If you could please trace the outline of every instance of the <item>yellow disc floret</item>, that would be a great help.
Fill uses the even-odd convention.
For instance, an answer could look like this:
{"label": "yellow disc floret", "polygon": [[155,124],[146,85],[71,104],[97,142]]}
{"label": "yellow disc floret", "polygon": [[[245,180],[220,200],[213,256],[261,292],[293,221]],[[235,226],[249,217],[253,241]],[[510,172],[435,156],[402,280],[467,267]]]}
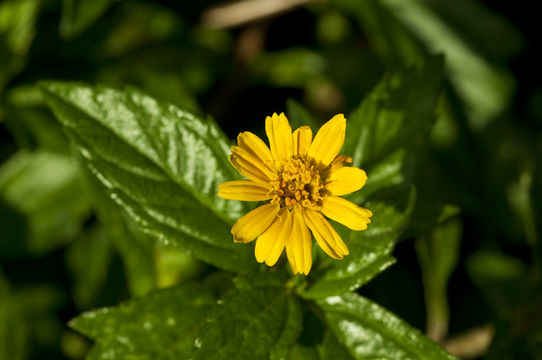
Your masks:
{"label": "yellow disc floret", "polygon": [[304,154],[299,156],[294,156],[284,161],[277,180],[271,181],[273,198],[272,203],[279,203],[281,207],[286,207],[290,208],[296,205],[312,209],[316,209],[321,203],[325,196],[325,187],[318,169],[315,162]]}

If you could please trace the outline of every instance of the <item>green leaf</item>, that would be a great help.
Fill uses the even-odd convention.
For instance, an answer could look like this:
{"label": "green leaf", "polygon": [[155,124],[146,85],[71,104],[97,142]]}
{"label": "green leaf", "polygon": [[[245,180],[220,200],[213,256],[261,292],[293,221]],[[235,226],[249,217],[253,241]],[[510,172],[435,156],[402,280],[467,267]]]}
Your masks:
{"label": "green leaf", "polygon": [[83,31],[98,19],[111,5],[113,1],[111,0],[63,0],[62,16],[60,23],[60,34],[65,38],[73,38]]}
{"label": "green leaf", "polygon": [[89,309],[93,304],[100,291],[103,287],[107,279],[109,267],[113,256],[113,246],[104,229],[100,227],[94,227],[71,244],[66,253],[66,260],[74,280],[73,285],[72,295],[74,302],[79,309]]}
{"label": "green leaf", "polygon": [[[419,61],[429,52],[436,53],[444,53],[446,57],[446,73],[466,104],[472,125],[481,128],[502,111],[510,100],[514,87],[514,79],[503,69],[496,66],[480,55],[478,51],[460,37],[461,27],[446,23],[431,9],[432,2],[417,0],[407,2],[395,0],[379,0],[369,1],[341,0],[337,3],[356,18],[364,28],[374,48],[387,64],[394,67]],[[472,14],[472,9],[461,11],[458,3],[454,8],[446,4],[447,7],[466,13]],[[484,22],[484,26],[492,27]]]}
{"label": "green leaf", "polygon": [[436,341],[442,341],[446,335],[449,321],[449,314],[447,294],[447,286],[449,278],[457,263],[459,249],[461,237],[461,223],[457,220],[450,220],[436,227],[430,231],[416,239],[416,251],[421,268],[424,287],[424,293],[427,310],[427,333],[430,338]]}
{"label": "green leaf", "polygon": [[218,184],[224,181],[240,178],[228,161],[229,143],[214,122],[201,120],[171,104],[158,102],[148,96],[133,89],[119,91],[104,87],[92,87],[81,84],[59,83],[46,83],[42,86],[48,102],[83,157],[90,170],[104,185],[112,198],[133,218],[144,231],[155,236],[163,243],[182,247],[197,258],[222,268],[239,272],[247,271],[257,266],[250,247],[232,243],[230,227],[234,220],[241,216],[247,209],[242,203],[220,199],[216,196]]}
{"label": "green leaf", "polygon": [[[28,226],[28,234],[25,240],[25,248],[33,254],[40,254],[63,245],[72,240],[80,231],[90,212],[90,206],[88,201],[81,193],[82,188],[79,180],[79,167],[71,158],[61,155],[44,151],[31,152],[21,151],[11,158],[0,167],[0,197],[8,204],[25,216]],[[10,240],[1,235],[0,239]],[[5,229],[0,229],[0,233]]]}
{"label": "green leaf", "polygon": [[343,345],[339,343],[335,335],[328,329],[325,329],[322,342],[312,346],[303,345],[298,342],[290,351],[288,360],[312,360],[316,359],[323,360],[354,360],[354,359]]}
{"label": "green leaf", "polygon": [[36,31],[35,27],[40,3],[40,0],[8,0],[0,3],[0,94],[12,76],[16,74],[23,68],[25,61],[25,57],[30,47]]}
{"label": "green leaf", "polygon": [[203,323],[206,313],[212,309],[215,303],[214,297],[210,291],[197,284],[187,284],[174,288],[155,292],[143,297],[129,301],[117,307],[105,308],[84,313],[71,321],[69,326],[94,340],[96,344],[88,354],[87,359],[124,359],[128,358],[147,359],[171,359],[188,358],[197,328]]}
{"label": "green leaf", "polygon": [[205,325],[200,330],[195,341],[195,350],[193,354],[195,359],[270,359],[285,359],[288,350],[295,342],[301,331],[301,312],[296,298],[286,294],[281,287],[258,287],[257,288],[231,291],[221,300],[213,313],[209,316]]}
{"label": "green leaf", "polygon": [[401,232],[407,224],[415,202],[415,192],[413,187],[399,186],[380,193],[363,205],[372,210],[374,214],[367,230],[361,232],[349,231],[349,240],[347,244],[351,253],[340,261],[334,261],[320,269],[314,269],[311,278],[314,282],[312,286],[300,294],[304,297],[317,299],[344,293],[355,290],[394,263],[395,259],[390,255]]}
{"label": "green leaf", "polygon": [[[381,161],[389,161],[390,156],[396,156],[395,162],[401,163],[399,170],[407,176],[411,175],[416,155],[426,146],[435,117],[434,113],[442,81],[442,72],[443,60],[440,56],[427,59],[421,66],[400,72],[389,74],[385,76],[370,94],[366,96],[360,105],[349,117],[345,142],[342,152],[352,156],[355,166],[361,166],[367,170],[369,179],[367,185],[371,187],[371,168],[378,165]],[[405,152],[402,157],[394,154],[399,151]],[[381,171],[387,171],[391,164],[387,164]],[[386,174],[386,179],[391,174]]]}
{"label": "green leaf", "polygon": [[137,230],[135,224],[123,213],[121,209],[107,194],[106,190],[97,178],[93,176],[89,170],[84,172],[84,183],[89,193],[98,218],[103,225],[107,234],[108,241],[113,245],[120,255],[123,262],[128,284],[128,288],[133,296],[141,296],[146,294],[156,287],[155,264],[153,257],[154,253],[154,244],[150,238],[145,234]]}
{"label": "green leaf", "polygon": [[339,296],[333,296],[317,301],[317,305],[323,310],[325,321],[336,335],[340,343],[344,344],[354,359],[384,358],[389,359],[428,359],[432,360],[447,359],[456,359],[447,353],[435,343],[425,337],[418,331],[376,304],[356,294],[350,293]]}

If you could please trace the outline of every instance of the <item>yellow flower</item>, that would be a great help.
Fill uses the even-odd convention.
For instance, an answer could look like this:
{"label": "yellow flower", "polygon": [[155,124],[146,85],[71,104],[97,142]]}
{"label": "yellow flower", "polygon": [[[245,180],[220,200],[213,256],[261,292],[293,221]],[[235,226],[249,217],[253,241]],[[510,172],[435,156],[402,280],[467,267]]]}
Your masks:
{"label": "yellow flower", "polygon": [[266,132],[269,139],[270,148],[257,136],[249,132],[238,134],[238,146],[232,146],[230,160],[234,167],[249,180],[227,181],[219,185],[218,196],[227,199],[246,201],[271,201],[254,209],[239,219],[231,229],[235,242],[247,243],[257,238],[255,253],[257,261],[273,266],[285,248],[293,274],[301,273],[308,274],[312,265],[312,242],[310,231],[322,249],[332,258],[341,259],[349,253],[347,246],[323,215],[344,225],[353,230],[365,230],[372,214],[369,210],[360,207],[341,197],[363,187],[367,179],[365,170],[344,165],[353,163],[351,157],[338,154],[344,142],[346,125],[346,120],[341,113],[324,124],[313,139],[311,129],[304,125],[293,132],[285,115],[281,113],[266,118]]}

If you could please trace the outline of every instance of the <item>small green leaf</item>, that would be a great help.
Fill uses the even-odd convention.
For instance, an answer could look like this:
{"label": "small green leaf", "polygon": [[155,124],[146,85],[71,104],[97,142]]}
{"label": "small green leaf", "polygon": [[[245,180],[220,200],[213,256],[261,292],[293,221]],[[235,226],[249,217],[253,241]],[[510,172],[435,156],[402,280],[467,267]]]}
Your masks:
{"label": "small green leaf", "polygon": [[[87,199],[81,195],[82,189],[79,179],[79,168],[76,162],[69,157],[45,151],[30,152],[22,151],[12,157],[0,167],[0,196],[5,202],[25,216],[28,226],[28,233],[25,240],[25,247],[31,254],[40,254],[66,244],[78,234],[90,213],[90,205]],[[0,232],[0,239],[8,241],[2,234],[4,227]]]}
{"label": "small green leaf", "polygon": [[35,26],[40,5],[40,0],[8,0],[0,3],[0,94],[9,80],[23,68],[25,61],[25,57],[29,49],[36,32]]}
{"label": "small green leaf", "polygon": [[203,359],[207,360],[218,359],[248,359],[252,360],[269,359],[270,354],[273,359],[285,359],[288,348],[294,344],[301,330],[301,313],[295,297],[287,295],[281,287],[258,287],[251,289],[230,291],[221,301],[213,313],[209,316],[205,325],[201,327],[196,339],[194,353],[195,359]]}
{"label": "small green leaf", "polygon": [[63,0],[62,16],[60,23],[60,34],[65,38],[71,38],[76,36],[83,31],[99,18],[111,5],[113,1],[111,0]]}
{"label": "small green leaf", "polygon": [[197,258],[222,268],[239,272],[247,271],[257,266],[250,247],[233,243],[230,231],[230,225],[248,209],[242,203],[220,199],[216,196],[218,183],[240,177],[228,162],[229,143],[214,122],[201,120],[171,104],[159,102],[148,96],[133,89],[119,91],[104,87],[92,87],[81,84],[57,83],[46,83],[42,86],[48,102],[71,139],[79,150],[91,172],[100,180],[112,197],[138,224],[145,231],[155,236],[165,244],[180,246]]}
{"label": "small green leaf", "polygon": [[203,322],[206,313],[212,309],[215,303],[214,297],[210,291],[197,284],[187,284],[174,288],[155,292],[143,297],[129,301],[117,307],[105,308],[83,313],[69,323],[70,327],[95,340],[96,344],[89,353],[87,359],[124,359],[128,358],[147,359],[170,359],[187,358],[193,343],[195,334],[198,328]]}
{"label": "small green leaf", "polygon": [[87,309],[91,307],[100,291],[105,284],[108,274],[109,266],[113,256],[113,246],[104,229],[100,227],[95,227],[76,240],[66,251],[66,259],[74,280],[73,287],[73,298],[74,302],[79,309]]}
{"label": "small green leaf", "polygon": [[364,205],[371,210],[374,214],[367,230],[360,232],[350,231],[348,245],[350,254],[340,261],[334,261],[321,269],[314,269],[310,279],[314,279],[314,284],[300,295],[307,298],[322,298],[332,295],[336,295],[355,290],[394,263],[395,259],[390,255],[401,232],[408,222],[415,200],[415,192],[413,187],[399,186],[380,193]]}
{"label": "small green leaf", "polygon": [[421,268],[424,287],[425,300],[427,307],[427,333],[430,338],[436,341],[442,341],[446,335],[448,327],[449,317],[447,294],[447,286],[449,278],[456,265],[457,261],[461,237],[461,223],[457,220],[451,220],[436,227],[430,231],[416,239],[416,251]]}
{"label": "small green leaf", "polygon": [[340,296],[333,296],[317,301],[317,305],[323,310],[326,323],[336,335],[340,343],[344,344],[354,359],[374,359],[378,358],[393,359],[421,359],[436,360],[445,359],[450,360],[455,358],[442,349],[438,345],[422,335],[419,331],[411,327],[388,311],[365,298],[353,293]]}

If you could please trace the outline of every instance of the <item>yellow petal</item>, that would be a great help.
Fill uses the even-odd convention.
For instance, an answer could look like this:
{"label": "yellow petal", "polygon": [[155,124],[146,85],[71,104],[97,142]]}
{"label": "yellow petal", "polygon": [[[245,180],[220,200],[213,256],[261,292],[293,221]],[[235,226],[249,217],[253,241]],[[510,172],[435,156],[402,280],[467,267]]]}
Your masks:
{"label": "yellow petal", "polygon": [[234,235],[234,241],[237,242],[247,243],[253,240],[263,233],[271,224],[278,214],[280,208],[279,204],[268,203],[252,210],[236,221],[230,232]]}
{"label": "yellow petal", "polygon": [[289,123],[286,117],[282,112],[279,116],[275,113],[271,117],[267,116],[265,125],[267,134],[270,144],[271,152],[277,166],[278,167],[283,160],[290,158],[293,154],[293,146],[292,131]]}
{"label": "yellow petal", "polygon": [[288,260],[293,274],[295,275],[299,273],[298,269],[295,263],[295,257],[293,251],[293,249],[290,245],[289,247],[287,242],[286,248],[287,258]]}
{"label": "yellow petal", "polygon": [[295,130],[293,134],[293,138],[294,154],[299,155],[305,154],[307,153],[312,141],[312,129],[308,126],[302,126]]}
{"label": "yellow petal", "polygon": [[303,211],[305,221],[315,238],[321,248],[330,256],[337,259],[341,259],[349,253],[347,246],[328,221],[324,218],[320,212],[314,210],[306,209]]}
{"label": "yellow petal", "polygon": [[264,185],[269,184],[270,180],[275,178],[276,174],[257,157],[252,154],[245,149],[237,146],[232,146],[231,150],[230,161],[232,164],[240,173],[253,181]]}
{"label": "yellow petal", "polygon": [[367,176],[364,170],[354,167],[344,167],[332,172],[325,182],[325,187],[332,195],[339,196],[345,195],[356,191],[362,188],[366,182]]}
{"label": "yellow petal", "polygon": [[346,125],[346,120],[343,114],[338,114],[321,127],[315,137],[308,151],[308,155],[324,166],[328,166],[337,155],[342,147],[344,142]]}
{"label": "yellow petal", "polygon": [[[301,211],[294,211],[292,215],[293,219],[293,222],[291,235],[286,245],[287,253],[290,253],[289,260],[294,274],[298,272],[306,275],[309,273],[312,266],[312,241],[311,236],[304,219]],[[294,263],[292,266],[292,260]],[[293,271],[295,267],[296,271]]]}
{"label": "yellow petal", "polygon": [[225,199],[245,201],[261,201],[273,198],[269,193],[271,189],[267,186],[262,185],[249,180],[236,180],[222,183],[218,185],[218,196],[219,196]]}
{"label": "yellow petal", "polygon": [[352,162],[353,164],[352,157],[345,155],[338,155],[332,162],[329,166],[329,170],[328,170],[330,174],[339,169],[345,166],[345,164],[350,164],[351,166]]}
{"label": "yellow petal", "polygon": [[292,224],[292,218],[290,213],[287,209],[283,208],[280,213],[275,219],[269,228],[261,235],[257,239],[255,250],[255,255],[258,262],[264,262],[269,266],[273,266],[280,256],[290,235]]}
{"label": "yellow petal", "polygon": [[273,170],[274,170],[274,163],[272,155],[270,150],[263,140],[256,135],[250,132],[246,131],[239,134],[237,138],[238,144],[240,146],[259,158],[263,163]]}
{"label": "yellow petal", "polygon": [[322,213],[329,218],[342,224],[353,230],[365,230],[372,214],[369,210],[362,208],[343,198],[334,196],[329,196],[323,203],[321,209]]}

